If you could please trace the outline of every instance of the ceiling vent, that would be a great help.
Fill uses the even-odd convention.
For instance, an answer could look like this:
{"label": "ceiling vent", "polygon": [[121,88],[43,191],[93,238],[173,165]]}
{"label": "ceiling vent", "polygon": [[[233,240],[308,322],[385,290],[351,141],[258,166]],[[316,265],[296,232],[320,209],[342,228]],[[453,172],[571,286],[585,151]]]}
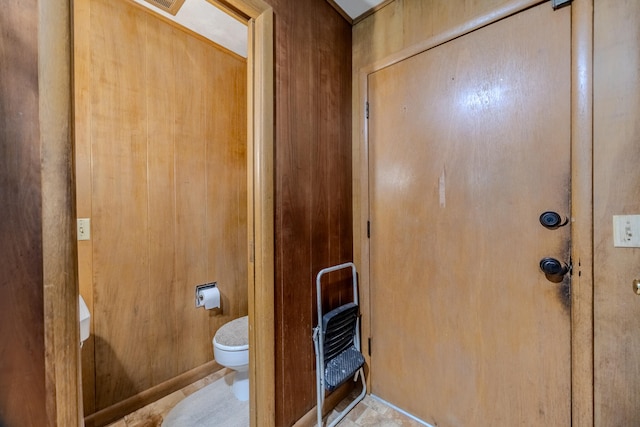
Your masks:
{"label": "ceiling vent", "polygon": [[157,7],[162,10],[175,16],[183,4],[185,0],[144,0],[148,3],[152,5]]}

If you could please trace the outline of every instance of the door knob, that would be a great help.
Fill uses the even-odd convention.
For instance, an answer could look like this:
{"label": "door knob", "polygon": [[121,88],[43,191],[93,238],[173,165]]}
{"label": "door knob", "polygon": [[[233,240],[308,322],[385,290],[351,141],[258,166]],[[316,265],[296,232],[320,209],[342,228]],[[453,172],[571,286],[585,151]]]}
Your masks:
{"label": "door knob", "polygon": [[[570,271],[570,267],[566,264],[554,258],[550,257],[544,257],[540,262],[540,268],[550,280],[554,278],[562,280],[562,277]],[[551,281],[556,281],[555,279]]]}
{"label": "door knob", "polygon": [[633,279],[633,288],[634,292],[638,295],[640,295],[640,281],[639,279],[635,279],[634,281]]}
{"label": "door knob", "polygon": [[569,219],[566,216],[563,221],[562,217],[558,213],[551,211],[546,211],[540,215],[539,220],[541,224],[546,228],[551,229],[556,229],[565,225],[568,223]]}

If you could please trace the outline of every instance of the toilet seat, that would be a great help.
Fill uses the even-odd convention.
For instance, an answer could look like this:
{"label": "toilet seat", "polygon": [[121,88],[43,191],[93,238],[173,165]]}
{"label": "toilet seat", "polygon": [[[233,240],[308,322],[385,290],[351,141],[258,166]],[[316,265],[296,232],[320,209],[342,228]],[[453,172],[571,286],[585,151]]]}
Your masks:
{"label": "toilet seat", "polygon": [[248,350],[249,345],[248,338],[248,316],[244,316],[227,323],[220,327],[216,333],[213,341],[215,346],[224,351],[241,351]]}

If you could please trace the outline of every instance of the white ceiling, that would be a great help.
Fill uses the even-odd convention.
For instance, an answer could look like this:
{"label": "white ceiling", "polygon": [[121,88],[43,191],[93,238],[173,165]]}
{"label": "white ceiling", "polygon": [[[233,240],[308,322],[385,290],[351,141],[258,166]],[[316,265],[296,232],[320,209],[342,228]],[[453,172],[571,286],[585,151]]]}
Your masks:
{"label": "white ceiling", "polygon": [[171,20],[236,53],[246,58],[247,56],[247,43],[248,31],[247,26],[216,7],[205,0],[186,0],[178,12],[175,16],[171,15],[147,2],[143,0],[133,0],[138,3]]}
{"label": "white ceiling", "polygon": [[364,13],[384,2],[386,0],[332,0],[352,19],[358,18]]}
{"label": "white ceiling", "polygon": [[[246,58],[247,54],[247,41],[248,33],[247,26],[216,7],[206,0],[186,0],[175,16],[164,11],[143,0],[133,0],[136,2],[173,21],[234,52]],[[351,19],[355,19],[386,0],[333,0]]]}

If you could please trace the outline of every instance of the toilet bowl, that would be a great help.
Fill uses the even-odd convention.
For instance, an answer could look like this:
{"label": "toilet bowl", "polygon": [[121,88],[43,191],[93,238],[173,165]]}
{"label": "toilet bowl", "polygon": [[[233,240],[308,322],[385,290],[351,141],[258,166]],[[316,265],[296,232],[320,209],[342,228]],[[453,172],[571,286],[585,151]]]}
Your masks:
{"label": "toilet bowl", "polygon": [[247,401],[249,398],[249,383],[248,376],[249,356],[248,333],[248,316],[244,316],[229,322],[218,329],[213,339],[213,344],[214,358],[217,363],[230,369],[235,370],[232,389],[234,394],[239,401]]}
{"label": "toilet bowl", "polygon": [[83,343],[89,338],[90,332],[90,313],[86,304],[82,296],[79,294],[79,317],[80,339],[80,346],[82,347]]}

